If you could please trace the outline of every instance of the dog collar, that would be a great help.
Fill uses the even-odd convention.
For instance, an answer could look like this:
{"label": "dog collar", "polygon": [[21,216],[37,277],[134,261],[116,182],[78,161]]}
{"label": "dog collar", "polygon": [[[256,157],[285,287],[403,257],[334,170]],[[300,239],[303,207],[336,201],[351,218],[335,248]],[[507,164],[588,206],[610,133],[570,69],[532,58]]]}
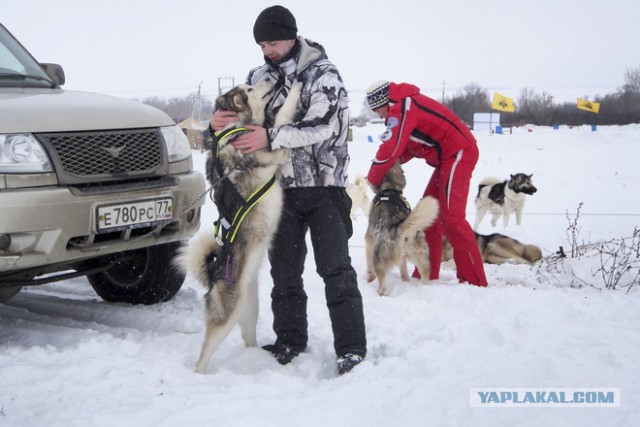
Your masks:
{"label": "dog collar", "polygon": [[248,130],[243,127],[234,127],[236,126],[218,131],[214,133],[213,140],[218,148],[223,145],[233,136],[238,133],[246,132]]}
{"label": "dog collar", "polygon": [[397,203],[404,206],[405,210],[411,211],[411,207],[409,203],[406,198],[402,195],[402,191],[397,190],[393,189],[384,189],[377,193],[372,201],[372,205],[374,206],[380,203],[391,202]]}

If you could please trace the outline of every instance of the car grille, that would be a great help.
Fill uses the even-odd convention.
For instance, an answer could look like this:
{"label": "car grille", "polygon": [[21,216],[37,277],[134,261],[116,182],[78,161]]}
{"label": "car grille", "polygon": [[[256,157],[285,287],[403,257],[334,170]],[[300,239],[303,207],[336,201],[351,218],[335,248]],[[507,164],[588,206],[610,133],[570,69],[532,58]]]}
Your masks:
{"label": "car grille", "polygon": [[60,184],[68,184],[104,181],[148,175],[152,174],[162,166],[163,156],[159,131],[155,129],[107,131],[39,134],[38,139],[47,147],[55,166]]}

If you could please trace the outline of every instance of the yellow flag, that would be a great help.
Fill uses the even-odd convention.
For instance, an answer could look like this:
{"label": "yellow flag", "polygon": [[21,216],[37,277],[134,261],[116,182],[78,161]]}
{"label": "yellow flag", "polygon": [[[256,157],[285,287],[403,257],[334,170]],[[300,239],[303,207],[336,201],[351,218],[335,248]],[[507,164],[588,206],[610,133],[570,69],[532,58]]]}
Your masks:
{"label": "yellow flag", "polygon": [[595,113],[599,113],[600,103],[596,102],[589,101],[578,97],[577,102],[577,108],[583,110]]}
{"label": "yellow flag", "polygon": [[512,98],[506,97],[496,92],[495,91],[492,105],[492,109],[508,112],[515,112],[515,107]]}

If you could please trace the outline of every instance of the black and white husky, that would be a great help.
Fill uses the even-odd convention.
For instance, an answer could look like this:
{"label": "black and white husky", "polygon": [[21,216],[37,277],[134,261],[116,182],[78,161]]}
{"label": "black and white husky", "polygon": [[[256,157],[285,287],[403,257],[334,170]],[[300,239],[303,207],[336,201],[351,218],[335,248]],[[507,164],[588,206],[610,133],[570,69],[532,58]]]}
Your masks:
{"label": "black and white husky", "polygon": [[510,214],[515,212],[517,226],[521,224],[526,195],[532,195],[537,192],[537,188],[533,185],[532,176],[522,173],[510,174],[510,179],[502,181],[497,178],[492,177],[484,178],[479,185],[478,195],[475,200],[476,214],[476,220],[473,228],[476,230],[488,212],[492,213],[491,225],[495,227],[500,216],[502,216],[504,227],[508,227]]}
{"label": "black and white husky", "polygon": [[424,233],[424,229],[430,226],[437,218],[439,211],[439,204],[435,198],[428,196],[420,200],[412,211],[402,195],[402,191],[406,185],[406,179],[399,161],[387,172],[380,188],[373,199],[369,213],[368,226],[365,237],[367,268],[367,281],[372,282],[377,276],[378,282],[378,294],[383,297],[387,292],[386,277],[388,272],[395,266],[400,267],[402,281],[410,281],[407,269],[407,259],[414,263],[420,271],[423,283],[427,282],[430,273],[429,252]]}
{"label": "black and white husky", "polygon": [[[190,243],[176,261],[179,266],[190,273],[209,289],[205,296],[206,329],[205,338],[195,370],[200,373],[206,373],[210,358],[235,324],[239,324],[242,338],[246,346],[257,346],[256,332],[258,313],[258,271],[271,243],[279,222],[283,201],[283,192],[275,176],[277,169],[287,161],[289,150],[260,150],[247,155],[237,150],[228,142],[233,138],[232,133],[246,124],[263,125],[265,105],[270,100],[272,87],[270,83],[264,82],[253,86],[239,85],[219,97],[216,102],[216,109],[234,111],[241,120],[218,133],[207,161],[206,174],[214,189],[214,200],[220,217],[216,224],[216,233],[209,233]],[[276,117],[276,126],[292,122],[301,89],[296,84]]]}

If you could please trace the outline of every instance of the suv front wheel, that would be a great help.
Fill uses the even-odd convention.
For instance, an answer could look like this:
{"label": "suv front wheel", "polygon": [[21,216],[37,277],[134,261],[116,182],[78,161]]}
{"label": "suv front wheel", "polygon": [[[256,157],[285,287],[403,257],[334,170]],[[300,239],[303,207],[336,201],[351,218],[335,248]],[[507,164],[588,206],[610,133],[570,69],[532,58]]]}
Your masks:
{"label": "suv front wheel", "polygon": [[133,304],[154,304],[167,301],[173,297],[181,287],[185,279],[185,274],[172,266],[172,261],[181,245],[180,241],[171,243],[134,250],[117,254],[118,258],[112,267],[105,271],[87,276],[89,282],[97,294],[107,302],[123,302]]}

